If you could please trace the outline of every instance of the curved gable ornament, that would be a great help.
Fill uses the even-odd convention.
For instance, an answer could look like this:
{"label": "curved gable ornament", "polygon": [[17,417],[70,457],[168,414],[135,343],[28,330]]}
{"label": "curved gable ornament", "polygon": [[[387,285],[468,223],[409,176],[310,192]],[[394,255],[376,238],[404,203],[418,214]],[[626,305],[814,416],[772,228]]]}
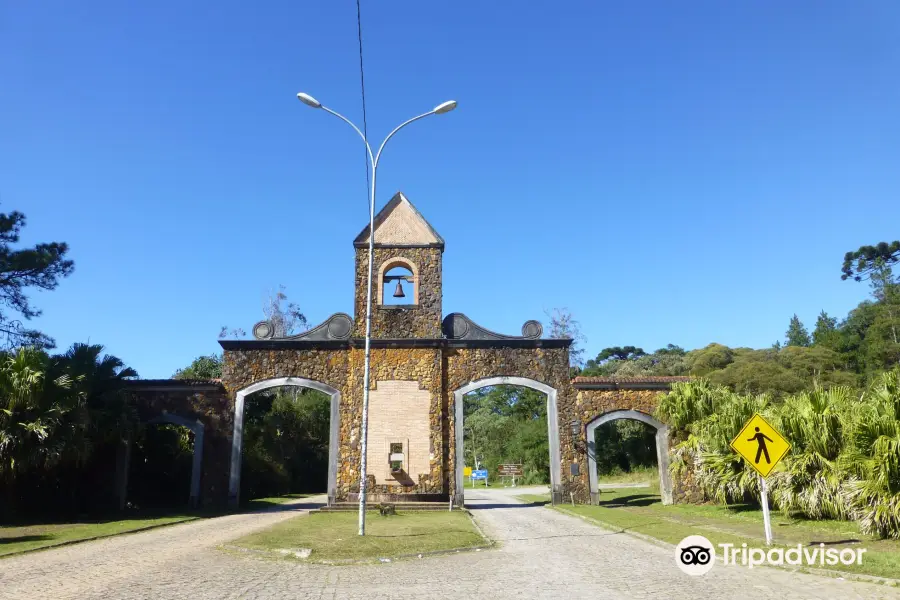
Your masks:
{"label": "curved gable ornament", "polygon": [[522,336],[512,336],[500,334],[487,329],[479,325],[461,313],[451,313],[442,321],[442,330],[445,338],[456,340],[506,340],[539,339],[543,332],[542,325],[536,320],[527,321],[522,325]]}
{"label": "curved gable ornament", "polygon": [[269,339],[325,341],[332,340],[346,340],[350,338],[353,322],[352,318],[345,313],[337,313],[332,315],[322,323],[300,334],[276,338],[274,336],[275,326],[268,320],[260,321],[253,326],[253,334],[256,339],[265,340]]}

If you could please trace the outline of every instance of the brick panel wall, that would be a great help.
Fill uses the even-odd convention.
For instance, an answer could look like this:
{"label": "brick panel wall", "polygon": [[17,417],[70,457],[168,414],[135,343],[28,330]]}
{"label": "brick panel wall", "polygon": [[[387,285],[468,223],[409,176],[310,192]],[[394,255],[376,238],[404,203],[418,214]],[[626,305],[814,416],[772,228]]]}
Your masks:
{"label": "brick panel wall", "polygon": [[[375,477],[375,483],[379,485],[416,485],[420,474],[430,474],[430,446],[429,413],[432,398],[429,390],[421,389],[417,381],[376,381],[376,388],[370,392],[369,405],[369,425],[367,445],[367,472]],[[391,443],[403,443],[404,460],[403,473],[392,475],[388,461]]]}

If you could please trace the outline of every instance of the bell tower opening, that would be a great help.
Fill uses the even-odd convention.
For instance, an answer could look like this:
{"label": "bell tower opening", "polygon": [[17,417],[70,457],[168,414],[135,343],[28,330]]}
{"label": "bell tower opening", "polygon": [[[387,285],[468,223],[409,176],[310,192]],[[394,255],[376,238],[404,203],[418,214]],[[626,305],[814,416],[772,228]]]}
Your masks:
{"label": "bell tower opening", "polygon": [[[442,257],[444,242],[441,237],[402,193],[397,193],[375,217],[372,289],[372,337],[387,339],[417,338],[428,339],[441,338],[442,305]],[[362,337],[365,333],[367,284],[369,263],[369,228],[365,227],[353,242],[356,250],[355,336]]]}
{"label": "bell tower opening", "polygon": [[401,257],[396,257],[382,264],[379,270],[379,278],[380,286],[378,300],[378,304],[382,306],[414,306],[418,304],[418,291],[417,270],[414,264],[410,261]]}

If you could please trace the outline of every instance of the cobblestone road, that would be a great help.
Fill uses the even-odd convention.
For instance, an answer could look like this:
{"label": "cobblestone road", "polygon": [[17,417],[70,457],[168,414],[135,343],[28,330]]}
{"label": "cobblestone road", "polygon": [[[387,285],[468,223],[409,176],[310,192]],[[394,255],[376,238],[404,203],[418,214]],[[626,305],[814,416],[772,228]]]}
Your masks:
{"label": "cobblestone road", "polygon": [[706,576],[693,578],[681,573],[674,564],[673,552],[626,535],[605,531],[578,519],[542,508],[519,505],[506,491],[466,492],[477,521],[500,544],[500,549],[373,565],[332,567],[227,554],[215,547],[231,539],[296,515],[299,508],[277,513],[233,515],[0,560],[0,599],[128,599],[319,599],[476,598],[504,599],[511,598],[661,598],[766,600],[804,598],[900,598],[900,591],[883,586],[792,573],[773,569],[750,569],[717,566]]}

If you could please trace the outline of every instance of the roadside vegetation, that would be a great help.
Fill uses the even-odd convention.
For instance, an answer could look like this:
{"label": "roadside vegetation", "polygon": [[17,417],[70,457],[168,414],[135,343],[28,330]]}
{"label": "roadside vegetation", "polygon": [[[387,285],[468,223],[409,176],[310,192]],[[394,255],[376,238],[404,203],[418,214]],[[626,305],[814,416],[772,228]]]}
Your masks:
{"label": "roadside vegetation", "polygon": [[[608,530],[647,536],[674,545],[689,535],[702,535],[715,544],[732,543],[738,546],[746,542],[748,546],[765,547],[762,512],[755,504],[709,505],[662,505],[658,493],[641,489],[626,488],[622,489],[601,490],[599,506],[561,504],[554,508],[561,512],[589,518]],[[891,578],[900,577],[900,541],[881,539],[860,533],[853,523],[833,519],[811,520],[777,510],[771,512],[775,546],[817,545],[821,542],[834,547],[861,547],[867,549],[862,565],[840,566],[841,571]],[[529,498],[530,502],[538,501],[540,497]],[[544,496],[544,501],[549,502],[549,496]]]}
{"label": "roadside vegetation", "polygon": [[856,396],[849,387],[818,388],[777,400],[768,395],[741,395],[703,380],[673,385],[672,392],[661,398],[657,416],[675,428],[682,441],[675,447],[673,469],[676,474],[692,473],[707,498],[723,504],[754,502],[759,498],[759,478],[729,447],[729,443],[754,413],[762,413],[792,444],[791,451],[767,479],[773,505],[788,514],[813,519],[834,519],[855,521],[863,534],[881,537],[900,538],[900,370],[881,374],[862,394]]}

